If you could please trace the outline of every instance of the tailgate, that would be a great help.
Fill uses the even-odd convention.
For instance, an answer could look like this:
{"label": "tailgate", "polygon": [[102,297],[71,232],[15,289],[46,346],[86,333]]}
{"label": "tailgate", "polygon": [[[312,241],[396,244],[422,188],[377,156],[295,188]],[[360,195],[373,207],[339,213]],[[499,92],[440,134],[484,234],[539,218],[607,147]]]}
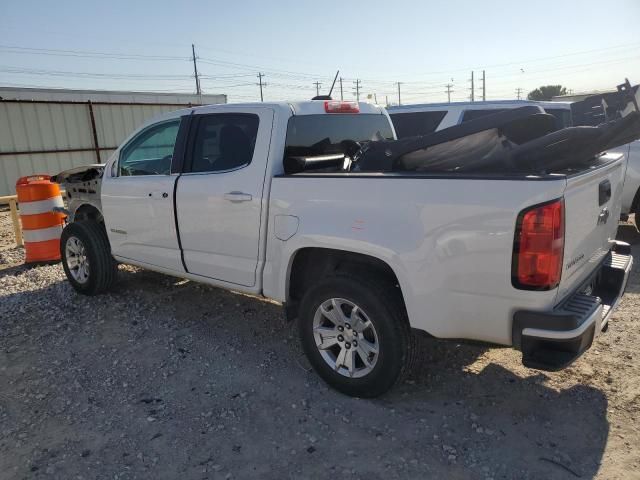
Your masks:
{"label": "tailgate", "polygon": [[558,300],[562,299],[574,291],[594,272],[609,250],[616,235],[621,208],[622,192],[626,167],[626,157],[618,153],[609,153],[601,159],[606,161],[603,166],[568,178],[564,195],[565,207],[565,243],[562,275],[558,291]]}

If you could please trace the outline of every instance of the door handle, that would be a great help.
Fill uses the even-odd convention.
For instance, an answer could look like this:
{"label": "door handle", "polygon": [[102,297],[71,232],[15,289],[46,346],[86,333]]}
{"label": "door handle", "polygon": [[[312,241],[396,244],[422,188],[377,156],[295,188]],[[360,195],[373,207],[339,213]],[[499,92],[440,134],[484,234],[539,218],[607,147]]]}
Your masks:
{"label": "door handle", "polygon": [[224,199],[232,202],[235,203],[250,201],[252,200],[252,195],[245,193],[236,191],[232,191],[224,194]]}

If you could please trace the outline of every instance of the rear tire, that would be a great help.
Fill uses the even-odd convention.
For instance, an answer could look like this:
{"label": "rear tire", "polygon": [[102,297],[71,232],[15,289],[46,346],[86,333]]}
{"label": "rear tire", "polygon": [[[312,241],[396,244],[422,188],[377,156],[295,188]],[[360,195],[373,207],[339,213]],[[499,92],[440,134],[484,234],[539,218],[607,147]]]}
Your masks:
{"label": "rear tire", "polygon": [[397,287],[384,279],[374,276],[340,273],[323,279],[308,289],[301,302],[298,319],[298,327],[303,348],[312,366],[319,376],[332,387],[347,395],[361,397],[376,397],[388,391],[407,370],[410,356],[410,339],[411,333],[403,301]]}
{"label": "rear tire", "polygon": [[117,272],[117,264],[111,253],[107,236],[101,224],[93,221],[70,222],[64,229],[61,238],[61,246],[62,264],[68,280],[76,291],[85,295],[97,295],[110,289],[116,280]]}

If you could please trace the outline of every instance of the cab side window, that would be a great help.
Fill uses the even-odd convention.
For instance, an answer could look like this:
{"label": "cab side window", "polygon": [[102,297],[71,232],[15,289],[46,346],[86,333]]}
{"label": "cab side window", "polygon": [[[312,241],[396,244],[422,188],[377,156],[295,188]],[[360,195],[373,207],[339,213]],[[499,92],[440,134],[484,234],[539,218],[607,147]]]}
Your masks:
{"label": "cab side window", "polygon": [[250,164],[253,156],[258,130],[259,118],[256,114],[222,113],[218,114],[204,115],[198,119],[197,129],[192,152],[191,172],[219,172],[237,169]]}
{"label": "cab side window", "polygon": [[170,174],[172,157],[180,124],[180,119],[176,119],[157,124],[148,128],[142,132],[124,147],[120,155],[118,170],[119,176],[164,175]]}

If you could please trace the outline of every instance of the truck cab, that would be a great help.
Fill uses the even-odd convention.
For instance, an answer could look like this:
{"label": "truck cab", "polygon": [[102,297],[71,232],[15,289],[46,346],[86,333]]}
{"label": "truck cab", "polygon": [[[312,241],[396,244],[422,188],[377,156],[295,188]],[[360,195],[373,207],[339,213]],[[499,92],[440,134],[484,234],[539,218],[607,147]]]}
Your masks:
{"label": "truck cab", "polygon": [[[101,186],[101,206],[112,254],[124,260],[170,273],[188,273],[219,285],[255,293],[262,292],[261,271],[263,267],[269,193],[272,177],[285,173],[282,160],[286,138],[309,134],[312,129],[322,130],[322,118],[328,116],[322,101],[294,103],[268,103],[237,105],[214,105],[175,112],[156,119],[139,130],[118,149],[107,163]],[[394,138],[387,114],[382,108],[360,103],[357,112],[332,118],[323,136],[338,136],[331,142],[368,140],[379,131],[386,138]]]}

